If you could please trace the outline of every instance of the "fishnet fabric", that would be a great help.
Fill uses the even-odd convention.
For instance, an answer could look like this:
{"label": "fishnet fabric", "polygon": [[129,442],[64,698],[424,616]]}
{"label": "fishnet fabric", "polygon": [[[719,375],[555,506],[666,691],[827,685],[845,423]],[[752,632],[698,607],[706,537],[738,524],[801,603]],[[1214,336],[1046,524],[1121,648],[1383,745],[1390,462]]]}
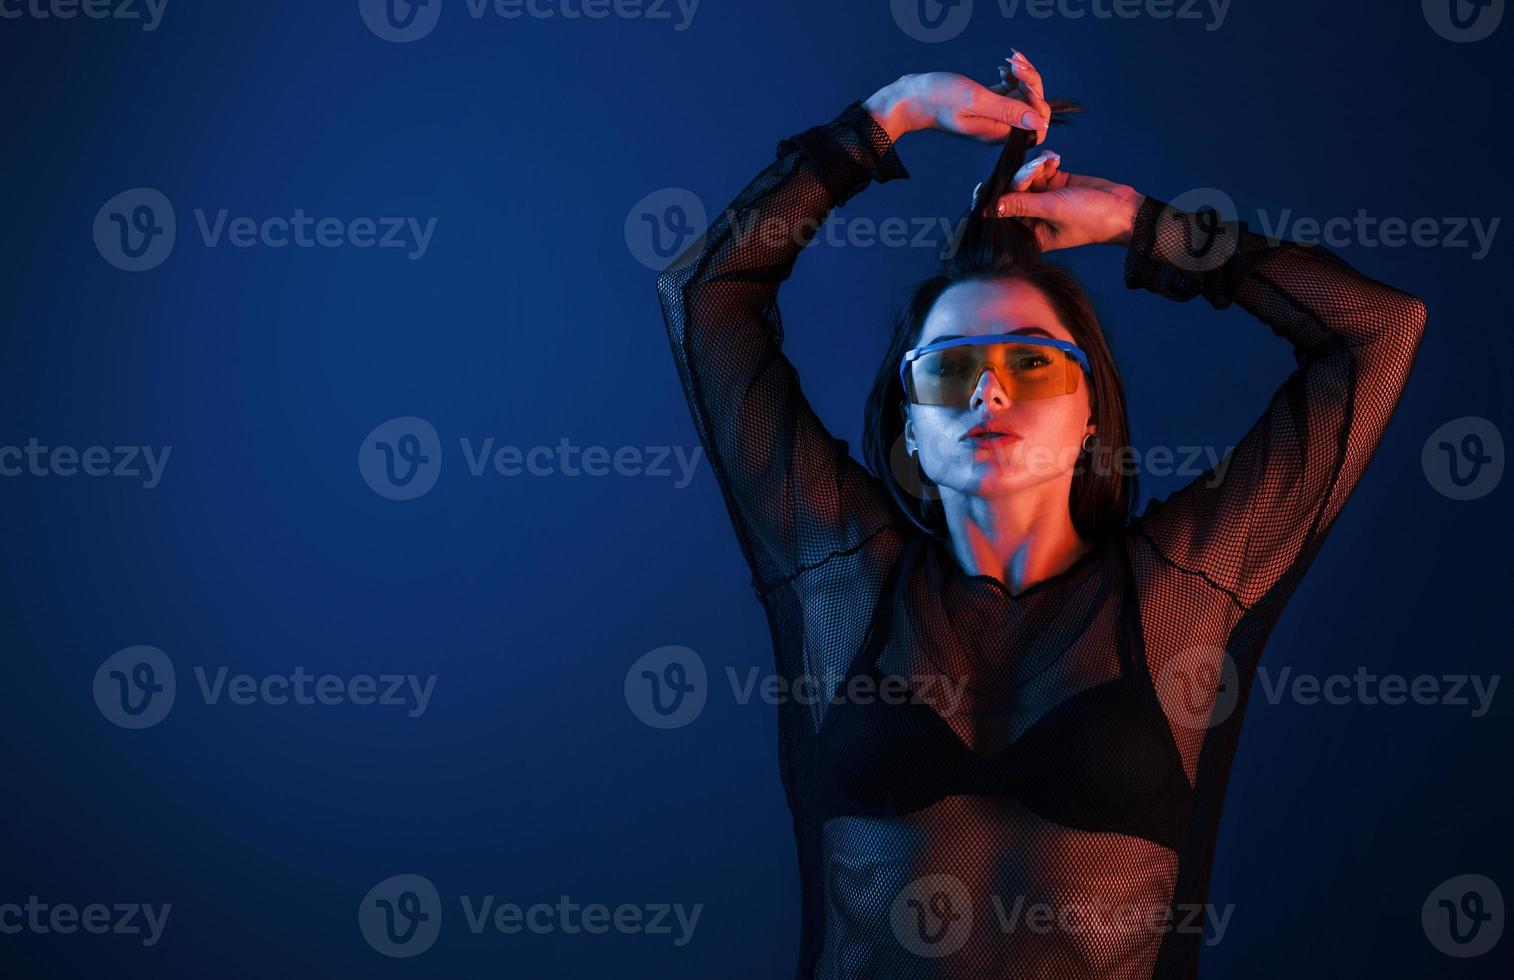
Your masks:
{"label": "fishnet fabric", "polygon": [[[1014,596],[996,578],[966,574],[948,551],[899,512],[881,483],[819,422],[786,355],[776,292],[828,214],[870,184],[910,176],[886,133],[857,101],[830,122],[780,141],[775,157],[657,282],[677,371],[771,628],[776,667],[796,694],[779,705],[779,764],[796,835],[802,891],[798,978],[1194,977],[1210,924],[1205,906],[1220,809],[1250,686],[1264,642],[1378,445],[1416,358],[1426,313],[1418,299],[1365,277],[1327,250],[1265,239],[1238,222],[1221,223],[1147,199],[1139,210],[1124,269],[1126,284],[1181,302],[1200,297],[1217,309],[1238,304],[1291,344],[1298,364],[1226,460],[1144,512],[1065,571]],[[856,681],[895,682],[907,705],[883,706],[883,688],[865,705]]]}

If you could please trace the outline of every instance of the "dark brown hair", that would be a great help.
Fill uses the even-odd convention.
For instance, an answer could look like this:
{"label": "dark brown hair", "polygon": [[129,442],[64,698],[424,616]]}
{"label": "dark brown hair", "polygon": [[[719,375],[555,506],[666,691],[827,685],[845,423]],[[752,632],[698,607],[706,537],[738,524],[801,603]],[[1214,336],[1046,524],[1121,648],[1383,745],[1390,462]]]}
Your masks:
{"label": "dark brown hair", "polygon": [[[1044,259],[1033,228],[1025,219],[1000,218],[993,212],[998,198],[1012,191],[1014,175],[1024,163],[1035,134],[1015,128],[1007,140],[991,176],[985,182],[949,250],[944,253],[941,271],[917,286],[899,317],[864,408],[863,453],[867,465],[885,484],[897,505],[921,528],[947,542],[947,532],[938,494],[920,475],[916,461],[907,452],[902,434],[904,394],[898,373],[900,360],[917,342],[932,307],[949,286],[970,281],[1022,281],[1041,291],[1090,362],[1090,407],[1098,440],[1093,453],[1082,451],[1075,466],[1069,501],[1070,516],[1079,534],[1095,542],[1124,528],[1138,493],[1134,467],[1121,465],[1129,452],[1130,439],[1124,392],[1118,370],[1086,291],[1069,271]],[[1052,123],[1063,123],[1067,113],[1082,110],[1075,102],[1051,100]]]}

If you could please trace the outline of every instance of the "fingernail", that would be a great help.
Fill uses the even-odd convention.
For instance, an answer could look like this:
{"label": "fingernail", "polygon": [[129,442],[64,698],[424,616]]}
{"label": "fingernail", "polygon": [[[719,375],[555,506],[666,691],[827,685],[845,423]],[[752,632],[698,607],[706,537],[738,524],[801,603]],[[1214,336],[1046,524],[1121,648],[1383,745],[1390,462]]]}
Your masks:
{"label": "fingernail", "polygon": [[1003,216],[1006,211],[1006,201],[1000,200],[996,205],[995,212],[997,216]]}
{"label": "fingernail", "polygon": [[1022,118],[1022,124],[1023,128],[1040,130],[1045,124],[1043,119],[1033,112],[1026,112]]}

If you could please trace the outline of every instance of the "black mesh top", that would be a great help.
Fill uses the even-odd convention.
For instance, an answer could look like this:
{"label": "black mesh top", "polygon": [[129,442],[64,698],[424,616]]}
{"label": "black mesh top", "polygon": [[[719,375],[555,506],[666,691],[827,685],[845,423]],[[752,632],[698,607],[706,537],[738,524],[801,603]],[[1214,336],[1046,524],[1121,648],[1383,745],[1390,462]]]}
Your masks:
{"label": "black mesh top", "polygon": [[772,161],[657,282],[663,314],[686,397],[771,626],[777,669],[795,692],[779,706],[779,765],[794,823],[803,888],[798,977],[1192,978],[1213,925],[1203,914],[1222,800],[1252,679],[1263,644],[1377,447],[1415,360],[1427,314],[1419,299],[1365,277],[1325,249],[1269,240],[1238,224],[1230,252],[1196,272],[1198,218],[1148,197],[1138,212],[1124,267],[1126,283],[1181,302],[1200,295],[1217,309],[1236,302],[1292,345],[1298,364],[1224,462],[1145,511],[1062,572],[1013,595],[996,577],[967,574],[944,544],[906,518],[874,475],[820,424],[783,352],[777,290],[824,218],[871,182],[909,177],[888,135],[857,101],[830,122],[781,141]]}

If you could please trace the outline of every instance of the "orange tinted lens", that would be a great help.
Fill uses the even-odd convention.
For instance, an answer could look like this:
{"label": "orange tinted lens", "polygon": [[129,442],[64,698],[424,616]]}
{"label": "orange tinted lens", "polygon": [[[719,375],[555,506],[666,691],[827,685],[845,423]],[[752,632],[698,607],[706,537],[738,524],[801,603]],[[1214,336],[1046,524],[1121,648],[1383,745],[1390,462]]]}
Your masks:
{"label": "orange tinted lens", "polygon": [[984,369],[991,369],[1010,401],[1035,400],[1076,392],[1081,368],[1076,360],[1060,349],[1047,345],[1015,343],[1001,343],[988,345],[963,345],[925,354],[912,362],[911,371],[915,401],[920,404],[967,407]]}

